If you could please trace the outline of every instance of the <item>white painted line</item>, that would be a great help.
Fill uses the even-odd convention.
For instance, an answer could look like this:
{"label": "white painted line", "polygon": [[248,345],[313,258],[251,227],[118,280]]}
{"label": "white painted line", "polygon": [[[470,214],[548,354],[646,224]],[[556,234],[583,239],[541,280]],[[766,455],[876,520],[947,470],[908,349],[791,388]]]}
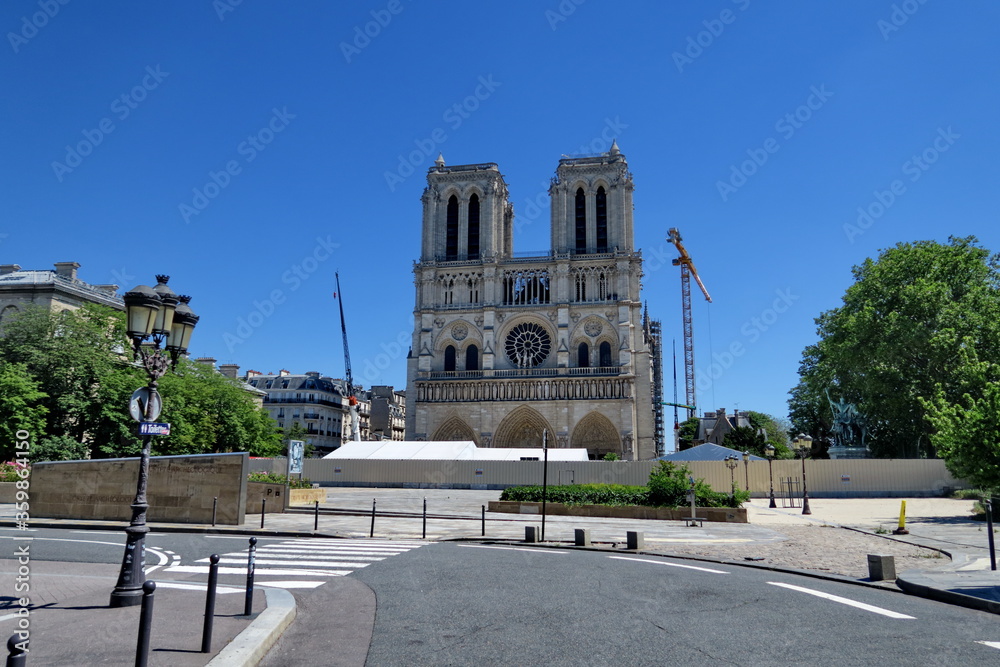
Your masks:
{"label": "white painted line", "polygon": [[[255,568],[255,576],[261,576],[265,575],[274,576],[344,576],[351,574],[352,570],[322,570],[288,569]],[[206,566],[172,566],[164,569],[164,572],[192,573],[207,574],[210,568]],[[228,574],[247,575],[246,567],[218,567],[219,574]]]}
{"label": "white painted line", "polygon": [[277,588],[292,589],[290,588],[301,589],[309,589],[316,588],[323,585],[326,582],[320,581],[262,581],[260,582],[255,582],[255,585],[265,586]]}
{"label": "white painted line", "polygon": [[15,613],[13,614],[9,614],[2,616],[0,616],[0,622],[16,618],[20,615]]}
{"label": "white painted line", "polygon": [[211,535],[205,535],[204,537],[208,539],[236,539],[241,540],[247,543],[249,538],[243,536],[233,536]]}
{"label": "white painted line", "polygon": [[[157,588],[168,588],[184,590],[189,590],[204,591],[208,588],[206,584],[188,583],[169,581],[156,580]],[[245,589],[237,588],[226,586],[217,586],[217,594],[245,593]]]}
{"label": "white painted line", "polygon": [[150,566],[145,569],[145,573],[148,575],[152,573],[156,570],[170,562],[170,560],[166,554],[155,548],[146,548],[146,551],[155,555],[160,559],[159,563],[153,566]]}
{"label": "white painted line", "polygon": [[[125,542],[108,542],[88,540],[80,540],[64,538],[53,538],[33,537],[32,540],[37,541],[52,541],[67,542],[91,544],[112,545],[110,546],[125,547]],[[0,539],[24,539],[16,537],[0,536]]]}
{"label": "white painted line", "polygon": [[496,546],[478,545],[461,544],[457,546],[468,548],[475,548],[499,550],[506,550],[519,551],[533,553],[539,553],[550,554],[565,555],[569,552],[558,550],[552,550],[540,548],[529,548],[507,547]]}
{"label": "white painted line", "polygon": [[[997,649],[1000,649],[1000,642],[980,641],[975,642],[990,647]],[[7,617],[0,617],[0,620],[5,620],[3,619]]]}
{"label": "white painted line", "polygon": [[[351,562],[321,561],[302,561],[275,559],[257,558],[254,565],[285,565],[299,567],[343,568],[361,568],[366,566],[371,563]],[[233,559],[221,558],[219,562],[224,565],[246,565],[246,559],[231,558]]]}
{"label": "white painted line", "polygon": [[892,618],[901,619],[910,619],[915,620],[915,617],[895,612],[879,607],[859,602],[849,599],[815,590],[784,583],[778,582],[767,582],[769,584],[805,593],[875,613]]}
{"label": "white painted line", "polygon": [[73,534],[82,534],[105,535],[124,535],[124,529],[121,531],[99,531],[81,530],[69,531]]}
{"label": "white painted line", "polygon": [[[259,549],[256,553],[257,557],[296,559],[313,559],[327,557],[339,560],[364,562],[381,561],[387,559],[383,556],[371,556],[316,553],[302,553],[278,551],[271,551],[263,552]],[[247,557],[245,553],[236,552],[234,553],[224,554],[223,557],[237,557],[242,556],[245,561]],[[194,561],[197,562],[209,562],[208,557]]]}
{"label": "white painted line", "polygon": [[406,553],[410,550],[405,549],[351,546],[346,547],[297,545],[282,544],[280,545],[269,545],[260,548],[282,548],[299,550],[304,551],[334,551],[342,553],[377,553],[391,555]]}
{"label": "white painted line", "polygon": [[675,563],[659,560],[636,558],[617,556],[609,556],[609,558],[629,561],[650,563],[699,571],[711,573],[724,574],[728,574],[730,572],[713,569]]}

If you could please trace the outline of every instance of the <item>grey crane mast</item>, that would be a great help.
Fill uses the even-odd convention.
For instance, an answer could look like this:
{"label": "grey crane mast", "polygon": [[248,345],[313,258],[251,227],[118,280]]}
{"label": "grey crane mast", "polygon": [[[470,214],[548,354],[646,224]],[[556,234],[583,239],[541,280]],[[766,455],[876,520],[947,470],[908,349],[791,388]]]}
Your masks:
{"label": "grey crane mast", "polygon": [[360,441],[360,421],[358,411],[358,401],[356,397],[351,366],[345,317],[343,307],[342,294],[339,279],[339,272],[335,272],[336,288],[335,296],[338,301],[342,331],[345,362],[345,380],[350,412],[352,436],[352,441]]}

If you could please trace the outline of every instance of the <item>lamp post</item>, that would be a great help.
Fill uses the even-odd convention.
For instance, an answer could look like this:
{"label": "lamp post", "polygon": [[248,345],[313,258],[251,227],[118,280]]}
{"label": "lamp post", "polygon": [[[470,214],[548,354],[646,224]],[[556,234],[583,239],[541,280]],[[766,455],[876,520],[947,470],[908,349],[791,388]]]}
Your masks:
{"label": "lamp post", "polygon": [[140,361],[147,374],[148,384],[134,393],[130,406],[131,415],[140,423],[140,431],[143,435],[136,495],[131,505],[132,515],[130,524],[126,529],[126,544],[121,568],[116,585],[110,596],[110,607],[120,607],[140,605],[143,595],[145,552],[144,539],[147,532],[146,515],[149,506],[146,496],[150,454],[151,430],[148,426],[159,416],[162,405],[157,389],[158,380],[164,375],[169,367],[175,367],[180,356],[186,353],[192,332],[199,319],[188,306],[191,297],[176,295],[167,285],[170,276],[157,275],[157,285],[151,288],[142,284],[124,295],[127,320],[127,332],[132,343],[134,358]]}
{"label": "lamp post", "polygon": [[793,443],[796,452],[802,460],[803,492],[803,509],[802,514],[807,515],[811,515],[811,510],[809,504],[809,500],[806,482],[805,460],[811,451],[813,437],[803,434],[799,434]]}
{"label": "lamp post", "polygon": [[744,463],[745,471],[745,486],[748,493],[748,502],[750,501],[749,494],[749,485],[748,468],[750,459],[750,455],[749,451],[744,451],[742,454],[742,458]]}
{"label": "lamp post", "polygon": [[768,508],[776,508],[776,505],[773,487],[773,461],[776,451],[774,445],[769,444],[765,447],[765,451],[769,465],[770,502]]}
{"label": "lamp post", "polygon": [[735,482],[734,473],[735,469],[738,465],[738,458],[734,455],[730,455],[725,458],[725,464],[730,471],[731,475],[731,496],[735,502]]}

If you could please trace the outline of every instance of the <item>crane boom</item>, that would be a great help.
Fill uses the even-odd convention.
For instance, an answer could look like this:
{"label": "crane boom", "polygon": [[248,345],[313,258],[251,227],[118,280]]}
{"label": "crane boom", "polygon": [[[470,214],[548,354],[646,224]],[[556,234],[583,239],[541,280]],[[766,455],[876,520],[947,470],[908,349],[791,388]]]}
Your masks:
{"label": "crane boom", "polygon": [[673,264],[681,268],[682,303],[683,321],[685,376],[685,397],[687,405],[689,418],[695,416],[696,397],[695,390],[695,367],[693,325],[690,282],[692,275],[708,302],[712,301],[708,291],[694,267],[693,260],[682,243],[678,228],[669,228],[667,240],[674,244],[678,251],[679,257],[672,260]]}
{"label": "crane boom", "polygon": [[345,357],[345,378],[351,421],[353,441],[360,441],[360,421],[358,413],[358,401],[355,395],[355,391],[351,366],[347,333],[342,300],[342,294],[339,282],[339,272],[335,272],[335,277],[337,289],[335,295],[338,301],[342,330],[344,355]]}

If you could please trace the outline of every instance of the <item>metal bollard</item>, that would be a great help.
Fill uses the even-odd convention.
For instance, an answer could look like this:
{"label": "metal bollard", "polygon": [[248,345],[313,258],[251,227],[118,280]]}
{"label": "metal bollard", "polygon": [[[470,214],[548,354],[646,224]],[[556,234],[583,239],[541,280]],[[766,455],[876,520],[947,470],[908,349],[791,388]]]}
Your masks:
{"label": "metal bollard", "polygon": [[202,653],[211,653],[211,646],[217,589],[218,571],[220,557],[217,553],[210,556],[210,567],[207,585],[207,590],[205,612],[201,650]]}
{"label": "metal bollard", "polygon": [[481,523],[481,534],[484,538],[486,533],[485,529],[486,525],[485,520],[486,506],[482,504]]}
{"label": "metal bollard", "polygon": [[265,514],[266,504],[266,498],[262,498],[261,522],[260,526],[262,530],[264,527]]}
{"label": "metal bollard", "polygon": [[148,580],[142,585],[143,595],[141,603],[138,637],[135,661],[135,667],[146,667],[148,663],[148,659],[153,611],[154,593],[156,586],[155,581]]}
{"label": "metal bollard", "polygon": [[317,499],[314,506],[314,532],[318,531],[319,511],[319,502]]}
{"label": "metal bollard", "polygon": [[423,500],[423,508],[422,539],[426,539],[427,514],[427,500],[425,497]]}
{"label": "metal bollard", "polygon": [[6,667],[26,667],[27,647],[29,640],[26,636],[22,639],[21,633],[14,633],[8,640],[7,645],[8,655],[6,661]]}
{"label": "metal bollard", "polygon": [[215,527],[217,518],[217,511],[218,497],[214,497],[213,499],[212,522],[212,526]]}
{"label": "metal bollard", "polygon": [[257,538],[252,536],[249,540],[249,546],[246,587],[244,613],[245,616],[250,616],[252,612],[254,578],[255,558],[255,554]]}
{"label": "metal bollard", "polygon": [[374,534],[375,519],[376,509],[376,501],[377,500],[373,499],[373,505],[371,518],[370,537],[371,539]]}
{"label": "metal bollard", "polygon": [[993,526],[993,522],[992,499],[984,499],[983,503],[984,503],[986,511],[988,534],[988,539],[990,558],[991,568],[992,572],[997,570],[996,562]]}

